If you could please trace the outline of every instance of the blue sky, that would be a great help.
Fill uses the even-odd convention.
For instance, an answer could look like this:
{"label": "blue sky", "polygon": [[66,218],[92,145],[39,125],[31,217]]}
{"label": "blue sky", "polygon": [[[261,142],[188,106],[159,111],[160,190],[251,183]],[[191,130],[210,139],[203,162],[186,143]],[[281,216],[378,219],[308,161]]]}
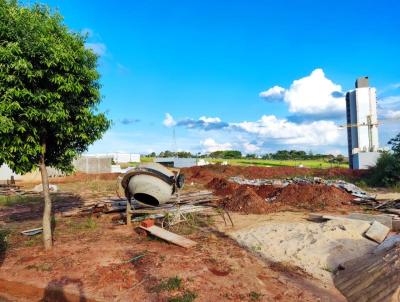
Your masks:
{"label": "blue sky", "polygon": [[246,153],[263,153],[283,149],[297,149],[334,153],[346,153],[346,133],[336,126],[344,123],[344,102],[340,95],[353,88],[356,77],[368,75],[372,86],[376,87],[379,100],[380,116],[386,120],[380,127],[380,138],[383,145],[400,130],[400,34],[400,2],[396,1],[221,1],[91,1],[53,0],[44,2],[60,11],[71,30],[85,32],[89,35],[87,46],[92,48],[100,55],[99,68],[101,75],[103,101],[101,107],[115,123],[102,139],[89,148],[90,153],[124,151],[138,153],[156,152],[175,148],[172,132],[175,127],[177,149],[200,152],[222,149],[238,149]]}

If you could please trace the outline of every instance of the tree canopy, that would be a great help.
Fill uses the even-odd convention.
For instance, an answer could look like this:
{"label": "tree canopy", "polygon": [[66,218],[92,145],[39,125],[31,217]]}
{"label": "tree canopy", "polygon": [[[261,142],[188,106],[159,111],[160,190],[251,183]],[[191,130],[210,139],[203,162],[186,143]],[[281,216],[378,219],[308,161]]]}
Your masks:
{"label": "tree canopy", "polygon": [[63,23],[62,17],[57,13],[53,13],[48,7],[40,5],[25,7],[18,5],[17,1],[0,0],[0,144],[1,148],[0,163],[5,162],[16,172],[25,173],[35,168],[44,154],[45,164],[66,171],[70,171],[72,159],[78,154],[83,152],[109,128],[110,122],[103,113],[98,112],[97,107],[101,99],[100,92],[99,74],[96,69],[97,65],[97,57],[92,50],[85,48],[85,37],[79,33],[71,32]]}

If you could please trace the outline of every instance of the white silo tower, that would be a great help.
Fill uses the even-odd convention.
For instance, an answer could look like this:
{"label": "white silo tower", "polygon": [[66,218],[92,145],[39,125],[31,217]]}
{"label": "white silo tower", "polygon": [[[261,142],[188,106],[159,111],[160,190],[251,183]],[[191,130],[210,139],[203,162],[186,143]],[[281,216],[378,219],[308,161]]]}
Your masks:
{"label": "white silo tower", "polygon": [[378,123],[377,112],[376,89],[372,87],[369,87],[369,82],[368,77],[357,78],[355,85],[355,90],[347,92],[346,97],[347,130],[348,138],[348,142],[349,164],[351,169],[365,169],[376,164],[379,155]]}

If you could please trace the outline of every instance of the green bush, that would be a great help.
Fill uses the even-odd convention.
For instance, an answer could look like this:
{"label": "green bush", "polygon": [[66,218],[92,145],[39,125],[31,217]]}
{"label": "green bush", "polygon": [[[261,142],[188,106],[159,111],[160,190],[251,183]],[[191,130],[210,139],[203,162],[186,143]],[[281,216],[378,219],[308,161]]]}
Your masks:
{"label": "green bush", "polygon": [[4,253],[6,250],[8,246],[8,243],[7,238],[10,232],[6,229],[0,229],[0,253]]}
{"label": "green bush", "polygon": [[371,175],[368,181],[370,185],[379,186],[392,187],[400,185],[400,154],[386,152],[381,154],[381,155],[377,162],[376,166],[371,169]]}

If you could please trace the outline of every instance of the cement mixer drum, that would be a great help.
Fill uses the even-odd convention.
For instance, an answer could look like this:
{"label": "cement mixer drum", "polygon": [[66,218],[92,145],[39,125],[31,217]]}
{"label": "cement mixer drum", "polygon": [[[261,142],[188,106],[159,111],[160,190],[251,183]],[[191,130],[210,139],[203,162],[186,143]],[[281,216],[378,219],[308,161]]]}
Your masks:
{"label": "cement mixer drum", "polygon": [[158,206],[167,202],[176,191],[178,189],[182,187],[184,182],[184,178],[182,174],[179,174],[179,170],[172,171],[160,164],[156,163],[145,163],[143,164],[139,164],[137,167],[130,170],[122,177],[121,184],[128,199],[133,198],[141,203],[152,206]]}

